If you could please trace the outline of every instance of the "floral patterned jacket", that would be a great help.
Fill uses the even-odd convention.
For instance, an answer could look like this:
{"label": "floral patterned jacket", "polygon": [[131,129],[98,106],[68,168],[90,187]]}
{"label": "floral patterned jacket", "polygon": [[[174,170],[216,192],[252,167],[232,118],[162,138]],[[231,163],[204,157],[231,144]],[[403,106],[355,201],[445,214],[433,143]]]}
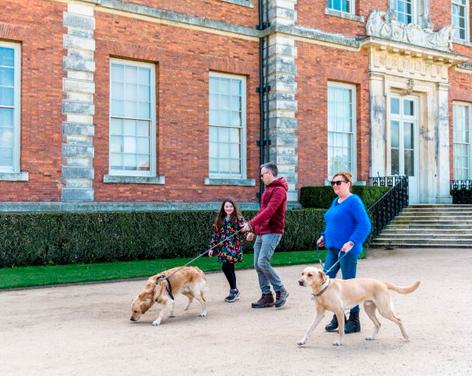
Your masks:
{"label": "floral patterned jacket", "polygon": [[221,242],[223,242],[213,250],[217,253],[218,261],[223,262],[236,263],[242,261],[243,257],[243,249],[241,244],[244,237],[242,233],[240,233],[230,238],[229,237],[241,229],[245,222],[243,217],[239,217],[236,219],[231,219],[225,218],[221,227],[219,228],[215,225],[213,225],[210,244],[210,248]]}

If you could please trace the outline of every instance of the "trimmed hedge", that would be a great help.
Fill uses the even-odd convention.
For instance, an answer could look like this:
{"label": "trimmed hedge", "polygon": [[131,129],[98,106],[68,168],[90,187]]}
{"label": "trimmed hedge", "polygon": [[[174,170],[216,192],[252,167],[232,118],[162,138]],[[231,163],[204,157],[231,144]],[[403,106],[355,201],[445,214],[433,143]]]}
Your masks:
{"label": "trimmed hedge", "polygon": [[453,198],[453,204],[472,204],[472,190],[468,189],[454,189],[450,191]]}
{"label": "trimmed hedge", "polygon": [[[311,208],[328,209],[336,196],[331,186],[307,186],[301,188],[300,195],[300,202],[304,208]],[[359,195],[368,209],[371,206],[389,190],[389,187],[367,186],[359,186],[353,185],[353,193]]]}
{"label": "trimmed hedge", "polygon": [[[193,257],[206,250],[210,239],[211,225],[217,213],[211,211],[174,211],[170,212],[114,212],[92,213],[0,213],[0,267],[55,264],[65,264],[181,257]],[[284,251],[312,249],[323,228],[323,210],[288,210],[286,214],[286,232],[278,248]],[[250,220],[257,212],[247,210],[243,215]],[[247,244],[246,251],[252,252],[252,244]]]}

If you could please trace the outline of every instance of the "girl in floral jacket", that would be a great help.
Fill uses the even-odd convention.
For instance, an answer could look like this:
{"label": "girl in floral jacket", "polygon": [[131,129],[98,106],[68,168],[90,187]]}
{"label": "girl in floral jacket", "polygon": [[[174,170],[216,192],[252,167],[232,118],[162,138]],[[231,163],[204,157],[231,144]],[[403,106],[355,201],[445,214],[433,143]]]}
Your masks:
{"label": "girl in floral jacket", "polygon": [[[215,251],[218,259],[222,264],[222,270],[226,277],[230,286],[229,294],[225,299],[226,302],[234,302],[239,299],[240,293],[236,286],[235,263],[242,261],[243,257],[243,251],[241,243],[244,237],[242,233],[236,235],[230,238],[229,237],[237,232],[244,226],[245,222],[233,199],[225,199],[222,204],[212,228],[210,248],[216,246],[215,250],[210,250],[208,254],[211,257]],[[215,245],[221,242],[218,246]]]}

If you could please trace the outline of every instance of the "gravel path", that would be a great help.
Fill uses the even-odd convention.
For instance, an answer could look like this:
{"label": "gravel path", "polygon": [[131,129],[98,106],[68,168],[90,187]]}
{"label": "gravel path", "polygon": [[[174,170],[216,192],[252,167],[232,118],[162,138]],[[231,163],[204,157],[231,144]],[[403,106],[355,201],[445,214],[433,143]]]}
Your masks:
{"label": "gravel path", "polygon": [[326,317],[304,348],[298,348],[295,343],[305,332],[314,314],[309,290],[298,286],[297,280],[304,265],[278,268],[290,294],[287,304],[283,309],[250,309],[250,302],[258,298],[257,278],[253,270],[237,271],[242,300],[232,304],[222,302],[228,289],[222,273],[209,274],[208,317],[198,318],[199,307],[197,302],[184,314],[185,297],[177,297],[176,318],[168,319],[159,327],[150,326],[156,313],[153,309],[137,323],[129,322],[129,307],[132,297],[144,286],[144,281],[119,282],[0,292],[1,319],[0,324],[0,376],[68,375],[118,376],[123,375],[328,375],[472,375],[472,272],[472,250],[441,249],[437,250],[422,250],[370,251],[368,259],[359,261],[359,276],[377,278],[405,286],[420,278],[423,285],[412,295],[394,295],[395,310],[402,318],[411,340],[407,343],[402,340],[397,326],[381,317],[382,327],[377,341],[365,342],[364,337],[371,332],[373,325],[365,314],[361,312],[362,333],[345,336],[345,345],[339,348],[332,346],[335,334],[325,333],[322,328],[331,316]]}

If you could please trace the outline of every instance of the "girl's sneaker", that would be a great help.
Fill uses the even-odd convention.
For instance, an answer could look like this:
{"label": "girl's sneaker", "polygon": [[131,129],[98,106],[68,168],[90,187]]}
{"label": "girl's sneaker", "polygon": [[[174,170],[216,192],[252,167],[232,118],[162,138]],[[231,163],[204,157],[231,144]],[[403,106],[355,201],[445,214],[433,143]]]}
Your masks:
{"label": "girl's sneaker", "polygon": [[240,293],[238,289],[230,289],[230,291],[229,295],[225,298],[225,302],[231,303],[236,301],[239,300],[240,296]]}

